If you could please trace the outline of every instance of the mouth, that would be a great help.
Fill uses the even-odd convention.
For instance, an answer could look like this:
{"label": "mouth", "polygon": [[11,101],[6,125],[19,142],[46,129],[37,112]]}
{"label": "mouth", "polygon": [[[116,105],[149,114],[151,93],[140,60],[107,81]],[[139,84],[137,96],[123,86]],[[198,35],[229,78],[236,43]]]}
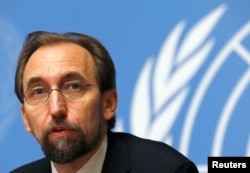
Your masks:
{"label": "mouth", "polygon": [[55,137],[62,137],[66,135],[69,135],[72,131],[73,133],[73,130],[68,128],[64,126],[56,126],[52,128],[51,128],[49,132],[49,135]]}

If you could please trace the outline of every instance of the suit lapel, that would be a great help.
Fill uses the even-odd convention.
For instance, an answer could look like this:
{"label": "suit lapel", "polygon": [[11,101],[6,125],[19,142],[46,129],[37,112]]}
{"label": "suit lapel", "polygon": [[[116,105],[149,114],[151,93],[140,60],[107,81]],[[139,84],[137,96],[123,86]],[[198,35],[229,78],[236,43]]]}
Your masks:
{"label": "suit lapel", "polygon": [[102,171],[102,173],[125,173],[129,172],[130,166],[129,167],[128,152],[126,142],[117,134],[115,134],[111,132],[109,132],[108,135],[108,147]]}

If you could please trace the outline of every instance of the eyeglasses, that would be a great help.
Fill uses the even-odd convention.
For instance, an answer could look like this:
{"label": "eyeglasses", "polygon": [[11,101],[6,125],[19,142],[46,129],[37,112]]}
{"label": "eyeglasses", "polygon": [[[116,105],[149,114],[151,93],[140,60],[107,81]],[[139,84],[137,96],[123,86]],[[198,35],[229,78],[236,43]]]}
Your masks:
{"label": "eyeglasses", "polygon": [[65,98],[72,100],[79,98],[83,96],[85,92],[87,87],[97,87],[97,85],[93,84],[83,84],[79,82],[74,81],[73,83],[72,81],[64,84],[63,85],[59,90],[58,88],[52,89],[48,89],[44,87],[40,86],[35,87],[28,89],[25,93],[24,98],[27,103],[31,105],[40,105],[46,103],[49,97],[49,96],[52,92],[53,91],[57,91]]}

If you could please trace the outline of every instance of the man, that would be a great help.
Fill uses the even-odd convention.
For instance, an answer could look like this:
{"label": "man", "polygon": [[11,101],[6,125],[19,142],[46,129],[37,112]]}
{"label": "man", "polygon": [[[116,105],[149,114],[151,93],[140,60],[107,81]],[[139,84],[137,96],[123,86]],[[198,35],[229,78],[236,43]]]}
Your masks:
{"label": "man", "polygon": [[114,65],[108,52],[102,44],[97,40],[89,36],[77,33],[71,33],[61,34],[39,31],[28,34],[20,55],[16,72],[15,81],[15,92],[21,103],[21,112],[25,127],[28,132],[32,133],[41,146],[46,157],[42,159],[28,164],[14,170],[13,173],[86,173],[120,173],[124,172],[135,173],[198,173],[197,169],[193,162],[171,147],[163,143],[139,138],[129,134],[110,132],[115,124],[115,115],[118,99],[116,88],[115,73]]}

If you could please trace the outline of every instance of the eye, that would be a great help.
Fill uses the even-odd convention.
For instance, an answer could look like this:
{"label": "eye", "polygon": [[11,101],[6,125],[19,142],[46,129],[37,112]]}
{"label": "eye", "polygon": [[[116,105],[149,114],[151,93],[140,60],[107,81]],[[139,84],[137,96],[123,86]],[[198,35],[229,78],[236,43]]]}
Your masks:
{"label": "eye", "polygon": [[36,96],[41,95],[47,92],[45,90],[43,87],[35,87],[37,88],[33,88],[28,91],[28,95],[31,96]]}
{"label": "eye", "polygon": [[80,87],[81,86],[77,83],[71,83],[69,88],[74,89],[79,89]]}
{"label": "eye", "polygon": [[72,90],[76,91],[81,90],[83,89],[83,85],[78,81],[70,81],[72,82],[68,82],[64,84],[63,89],[64,90]]}

